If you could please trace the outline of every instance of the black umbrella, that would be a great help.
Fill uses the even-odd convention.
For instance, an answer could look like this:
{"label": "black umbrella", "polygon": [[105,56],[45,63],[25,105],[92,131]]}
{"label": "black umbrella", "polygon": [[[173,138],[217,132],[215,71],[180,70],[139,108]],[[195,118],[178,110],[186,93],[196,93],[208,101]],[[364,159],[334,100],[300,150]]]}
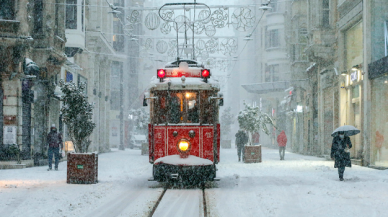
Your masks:
{"label": "black umbrella", "polygon": [[333,131],[334,132],[330,135],[333,137],[337,136],[338,134],[338,132],[344,132],[345,136],[352,136],[357,134],[361,131],[353,126],[349,125],[345,125],[343,126],[342,126]]}

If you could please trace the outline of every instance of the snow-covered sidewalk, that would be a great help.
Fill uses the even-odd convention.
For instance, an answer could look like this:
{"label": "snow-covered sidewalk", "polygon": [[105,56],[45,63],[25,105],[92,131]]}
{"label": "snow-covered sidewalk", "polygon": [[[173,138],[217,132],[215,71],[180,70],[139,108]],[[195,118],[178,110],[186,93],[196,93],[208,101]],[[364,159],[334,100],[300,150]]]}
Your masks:
{"label": "snow-covered sidewalk", "polygon": [[59,165],[59,171],[47,171],[47,166],[22,169],[4,170],[0,170],[0,216],[13,217],[11,216],[35,217],[48,216],[46,217],[63,216],[146,216],[149,209],[157,199],[162,189],[151,187],[156,184],[148,183],[147,179],[151,176],[152,167],[148,162],[148,156],[142,156],[139,150],[133,150],[119,151],[116,149],[111,152],[99,155],[99,183],[90,185],[67,184],[66,179],[67,173],[66,168],[67,162],[61,162]]}
{"label": "snow-covered sidewalk", "polygon": [[320,158],[295,154],[286,152],[284,161],[280,161],[278,150],[263,148],[263,162],[256,164],[245,164],[237,162],[236,151],[222,150],[223,154],[217,175],[222,179],[218,187],[207,191],[213,216],[259,216],[268,217],[275,216],[284,217],[340,216],[338,217],[348,216],[373,217],[388,216],[386,209],[388,194],[388,170],[383,171],[357,166],[345,169],[344,182],[339,181],[337,169],[333,168],[334,162]]}
{"label": "snow-covered sidewalk", "polygon": [[[276,216],[296,216],[300,217],[321,216],[386,216],[386,201],[388,197],[388,170],[383,171],[357,166],[345,169],[345,182],[338,181],[337,170],[333,168],[333,162],[319,158],[295,154],[286,152],[285,161],[279,161],[278,150],[263,148],[263,162],[255,164],[245,164],[237,161],[237,149],[221,149],[221,161],[218,167],[217,176],[222,179],[215,184],[215,188],[207,189],[207,202],[210,216],[226,217],[231,216],[261,216],[265,217]],[[147,216],[162,190],[157,183],[147,181],[152,172],[152,167],[148,162],[148,156],[140,156],[140,150],[128,150],[122,151],[115,150],[99,156],[99,184],[83,185],[66,184],[66,162],[59,163],[59,171],[46,171],[46,167],[37,167],[24,169],[0,170],[0,216],[21,216],[25,217],[60,216]],[[186,206],[191,204],[181,204]]]}

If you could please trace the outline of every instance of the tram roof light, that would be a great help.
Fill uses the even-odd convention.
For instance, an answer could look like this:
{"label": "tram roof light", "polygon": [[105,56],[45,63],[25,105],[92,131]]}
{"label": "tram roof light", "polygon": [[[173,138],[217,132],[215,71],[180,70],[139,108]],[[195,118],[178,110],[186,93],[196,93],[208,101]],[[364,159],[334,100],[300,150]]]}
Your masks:
{"label": "tram roof light", "polygon": [[166,71],[163,69],[158,69],[157,72],[157,77],[161,79],[165,78],[166,76]]}
{"label": "tram roof light", "polygon": [[210,70],[208,69],[203,69],[201,72],[201,77],[204,78],[209,78],[211,74],[210,75]]}

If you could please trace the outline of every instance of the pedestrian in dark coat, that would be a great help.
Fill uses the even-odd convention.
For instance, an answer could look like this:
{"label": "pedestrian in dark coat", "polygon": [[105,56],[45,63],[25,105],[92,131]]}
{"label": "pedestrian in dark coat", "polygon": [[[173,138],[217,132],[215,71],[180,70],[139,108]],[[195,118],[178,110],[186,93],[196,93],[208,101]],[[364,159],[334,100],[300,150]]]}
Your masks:
{"label": "pedestrian in dark coat", "polygon": [[48,135],[47,136],[47,142],[49,147],[48,150],[48,160],[49,166],[48,170],[52,170],[52,160],[54,154],[55,162],[55,170],[58,170],[59,158],[59,150],[63,148],[62,139],[62,135],[59,133],[58,133],[56,128],[54,124],[53,124]]}
{"label": "pedestrian in dark coat", "polygon": [[237,146],[237,150],[238,160],[239,162],[241,159],[241,153],[242,155],[244,160],[244,147],[245,145],[248,141],[248,136],[243,130],[239,130],[235,135],[236,139],[235,142]]}
{"label": "pedestrian in dark coat", "polygon": [[284,160],[285,150],[287,142],[287,137],[284,131],[284,130],[278,135],[277,140],[279,148],[279,150],[280,160]]}
{"label": "pedestrian in dark coat", "polygon": [[338,168],[338,172],[340,181],[344,181],[343,176],[345,169],[345,167],[351,167],[351,163],[349,149],[352,148],[352,144],[349,137],[345,136],[344,132],[339,132],[338,135],[333,138],[333,140],[331,150],[331,158],[335,161],[334,168]]}

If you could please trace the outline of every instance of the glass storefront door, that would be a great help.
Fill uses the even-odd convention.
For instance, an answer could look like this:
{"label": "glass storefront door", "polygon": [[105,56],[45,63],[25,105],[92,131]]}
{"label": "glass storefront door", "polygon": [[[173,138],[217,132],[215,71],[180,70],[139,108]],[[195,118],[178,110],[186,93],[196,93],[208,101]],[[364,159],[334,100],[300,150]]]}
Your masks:
{"label": "glass storefront door", "polygon": [[388,99],[388,76],[384,76],[372,80],[372,102],[371,109],[372,113],[371,126],[371,164],[377,166],[381,166],[388,167]]}

